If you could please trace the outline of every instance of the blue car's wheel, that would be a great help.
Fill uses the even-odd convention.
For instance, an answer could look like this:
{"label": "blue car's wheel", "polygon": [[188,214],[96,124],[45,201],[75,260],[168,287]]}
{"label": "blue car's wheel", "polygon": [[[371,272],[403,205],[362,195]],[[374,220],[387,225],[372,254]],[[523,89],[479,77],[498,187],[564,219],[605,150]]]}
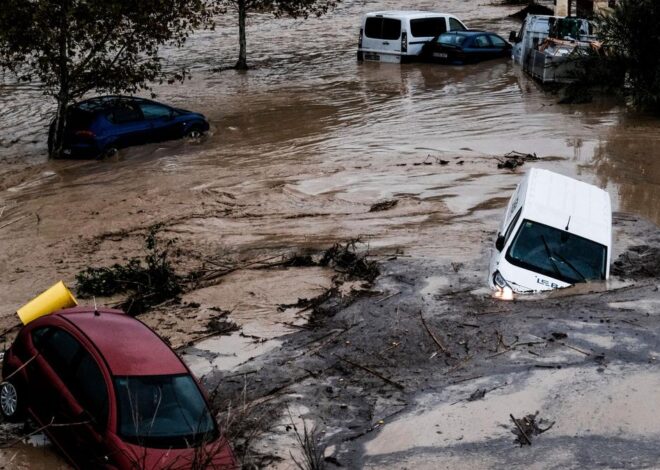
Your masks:
{"label": "blue car's wheel", "polygon": [[196,126],[191,126],[186,132],[184,136],[185,137],[193,140],[200,139],[203,135],[204,133],[200,127]]}

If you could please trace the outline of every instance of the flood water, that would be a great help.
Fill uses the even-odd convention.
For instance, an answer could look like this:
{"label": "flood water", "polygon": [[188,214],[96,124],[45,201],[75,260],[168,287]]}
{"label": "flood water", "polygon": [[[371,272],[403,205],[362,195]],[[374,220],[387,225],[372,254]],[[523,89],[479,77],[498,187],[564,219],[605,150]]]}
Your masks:
{"label": "flood water", "polygon": [[[131,230],[166,221],[168,232],[203,252],[241,253],[315,246],[355,236],[365,237],[374,249],[403,250],[413,256],[475,256],[473,245],[495,230],[499,213],[520,175],[499,171],[493,157],[514,150],[551,158],[538,165],[576,176],[609,190],[616,210],[637,213],[660,224],[660,120],[627,110],[623,103],[607,99],[584,105],[557,105],[558,96],[543,91],[507,60],[465,66],[358,64],[355,56],[360,18],[363,12],[402,8],[402,2],[388,1],[347,1],[327,16],[305,20],[273,19],[266,15],[252,15],[248,29],[249,72],[233,71],[238,42],[233,18],[222,18],[216,31],[198,33],[183,50],[166,50],[164,54],[170,66],[189,66],[194,77],[186,83],[156,87],[157,100],[207,114],[212,124],[212,134],[199,143],[173,142],[123,150],[118,157],[104,161],[47,161],[45,132],[54,104],[33,85],[14,85],[7,76],[0,83],[0,227],[0,285],[4,292],[0,306],[7,315],[4,324],[12,324],[15,308],[61,277],[70,280],[79,269],[128,256],[140,247],[109,240],[90,242],[101,233]],[[473,28],[488,28],[505,37],[520,24],[506,17],[517,9],[473,1],[449,0],[438,6],[435,1],[406,1],[405,8],[449,11]],[[397,198],[400,204],[387,213],[369,213],[371,203]]]}

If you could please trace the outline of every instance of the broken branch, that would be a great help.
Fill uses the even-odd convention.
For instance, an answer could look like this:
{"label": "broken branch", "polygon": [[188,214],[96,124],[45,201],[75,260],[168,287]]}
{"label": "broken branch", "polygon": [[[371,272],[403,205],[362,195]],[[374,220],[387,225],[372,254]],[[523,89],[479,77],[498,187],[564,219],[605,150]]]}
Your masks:
{"label": "broken branch", "polygon": [[336,357],[341,361],[358,368],[371,374],[379,378],[385,382],[396,387],[401,390],[404,390],[405,388],[403,385],[390,379],[375,371],[374,370],[360,364],[354,362],[350,360],[334,354],[332,354]]}
{"label": "broken branch", "polygon": [[443,345],[432,331],[426,322],[424,318],[421,309],[419,313],[423,325],[429,335],[435,343],[442,353],[443,352],[447,357],[451,357],[450,351]]}

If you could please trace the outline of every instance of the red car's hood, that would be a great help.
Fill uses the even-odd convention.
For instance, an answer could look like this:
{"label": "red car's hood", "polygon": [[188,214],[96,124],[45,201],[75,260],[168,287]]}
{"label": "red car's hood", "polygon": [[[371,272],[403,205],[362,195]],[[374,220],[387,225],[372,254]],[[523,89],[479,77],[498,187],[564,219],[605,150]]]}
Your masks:
{"label": "red car's hood", "polygon": [[234,470],[240,468],[226,438],[220,438],[204,446],[195,448],[171,449],[146,448],[124,442],[122,443],[123,451],[121,456],[117,455],[114,461],[123,469],[160,470],[164,469],[171,470],[184,470],[201,468],[215,470]]}

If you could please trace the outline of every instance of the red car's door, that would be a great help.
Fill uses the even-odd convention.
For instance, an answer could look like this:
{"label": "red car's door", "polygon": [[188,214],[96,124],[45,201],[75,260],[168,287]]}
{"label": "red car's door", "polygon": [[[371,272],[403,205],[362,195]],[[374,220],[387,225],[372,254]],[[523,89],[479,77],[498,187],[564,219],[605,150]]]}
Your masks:
{"label": "red car's door", "polygon": [[108,412],[108,394],[106,382],[99,366],[90,353],[71,333],[56,327],[47,327],[33,331],[33,342],[40,353],[30,377],[41,396],[31,398],[31,403],[36,404],[35,413],[48,434],[69,458],[84,468],[101,463],[98,459],[103,456],[102,438],[107,424]]}

